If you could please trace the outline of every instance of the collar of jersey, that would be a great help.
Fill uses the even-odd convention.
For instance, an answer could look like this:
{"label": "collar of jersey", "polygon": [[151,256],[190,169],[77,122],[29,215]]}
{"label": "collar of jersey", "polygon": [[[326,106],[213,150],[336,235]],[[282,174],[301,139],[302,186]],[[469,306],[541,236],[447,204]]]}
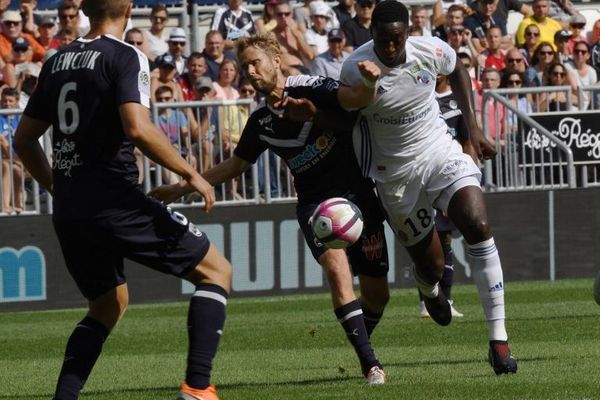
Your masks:
{"label": "collar of jersey", "polygon": [[92,39],[85,39],[82,37],[77,38],[76,40],[79,42],[85,43],[89,43],[98,39],[99,39],[104,36],[119,41],[116,37],[111,34],[104,34],[97,36]]}

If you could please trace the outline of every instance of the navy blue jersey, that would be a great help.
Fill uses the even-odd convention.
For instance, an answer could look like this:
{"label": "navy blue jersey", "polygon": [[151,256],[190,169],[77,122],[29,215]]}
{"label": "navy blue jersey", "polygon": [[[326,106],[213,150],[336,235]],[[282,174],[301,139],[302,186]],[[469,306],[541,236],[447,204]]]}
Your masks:
{"label": "navy blue jersey", "polygon": [[[353,150],[351,132],[340,132],[336,133],[318,128],[310,122],[302,123],[279,118],[278,112],[266,104],[255,111],[250,117],[243,131],[235,152],[237,156],[253,164],[260,154],[269,148],[285,161],[293,175],[299,202],[312,202],[335,196],[342,196],[349,191],[363,190],[366,185],[370,187],[371,182],[362,178]],[[354,114],[342,110],[337,99],[339,83],[331,78],[315,77],[301,75],[289,77],[286,82],[285,95],[295,98],[308,98],[321,110],[330,110],[346,114],[346,118],[355,118]]]}
{"label": "navy blue jersey", "polygon": [[450,134],[462,144],[470,137],[461,111],[458,106],[456,99],[453,93],[451,91],[441,94],[436,93],[436,97],[440,110],[441,117],[444,119],[449,128]]}
{"label": "navy blue jersey", "polygon": [[56,54],[45,63],[40,74],[38,85],[31,97],[24,113],[30,117],[51,123],[53,128],[53,163],[54,209],[55,218],[77,219],[86,217],[116,206],[139,194],[138,175],[132,143],[124,133],[118,107],[124,103],[133,102],[149,107],[150,89],[150,77],[147,57],[134,47],[108,35],[91,40],[78,39]]}

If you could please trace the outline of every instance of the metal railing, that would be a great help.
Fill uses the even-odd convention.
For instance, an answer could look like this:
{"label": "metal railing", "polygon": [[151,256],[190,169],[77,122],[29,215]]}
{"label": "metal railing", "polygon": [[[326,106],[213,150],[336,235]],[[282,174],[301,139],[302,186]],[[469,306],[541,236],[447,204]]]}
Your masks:
{"label": "metal railing", "polygon": [[[492,160],[485,162],[485,188],[490,191],[544,190],[550,189],[600,186],[600,160],[574,161],[572,150],[562,139],[536,121],[535,117],[543,113],[568,117],[571,113],[578,113],[590,108],[598,108],[600,104],[597,99],[600,86],[578,88],[574,95],[570,86],[554,86],[517,89],[503,89],[485,90],[483,94],[481,116],[484,131],[496,146],[497,156]],[[528,104],[530,108],[525,110],[523,106]]]}

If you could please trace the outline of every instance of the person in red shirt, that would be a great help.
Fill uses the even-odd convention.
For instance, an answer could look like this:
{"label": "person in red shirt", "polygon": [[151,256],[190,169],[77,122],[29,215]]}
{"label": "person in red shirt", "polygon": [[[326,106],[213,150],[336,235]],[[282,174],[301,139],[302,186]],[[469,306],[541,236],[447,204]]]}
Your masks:
{"label": "person in red shirt", "polygon": [[501,71],[505,68],[505,60],[506,56],[505,52],[501,47],[502,33],[500,28],[496,26],[491,26],[486,33],[486,49],[478,57],[478,62],[481,69],[487,69],[492,68]]}
{"label": "person in red shirt", "polygon": [[184,73],[177,78],[177,82],[181,88],[183,95],[183,99],[187,101],[201,100],[197,96],[194,86],[197,79],[198,78],[205,75],[207,70],[207,63],[202,53],[196,52],[192,52],[187,61],[187,72]]}
{"label": "person in red shirt", "polygon": [[57,31],[57,26],[53,17],[47,16],[42,18],[40,25],[38,27],[39,38],[37,36],[37,40],[46,50],[51,49],[57,49],[60,45],[60,40],[56,37]]}

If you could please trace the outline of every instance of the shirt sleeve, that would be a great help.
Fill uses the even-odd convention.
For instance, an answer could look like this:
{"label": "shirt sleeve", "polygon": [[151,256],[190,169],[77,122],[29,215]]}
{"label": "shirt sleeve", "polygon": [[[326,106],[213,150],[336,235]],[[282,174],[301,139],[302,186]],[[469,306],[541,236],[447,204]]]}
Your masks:
{"label": "shirt sleeve", "polygon": [[456,53],[447,43],[436,37],[435,36],[432,40],[434,47],[434,53],[433,55],[434,63],[437,73],[444,75],[449,75],[454,71],[456,64]]}
{"label": "shirt sleeve", "polygon": [[148,108],[150,107],[150,74],[148,60],[144,54],[137,50],[129,47],[125,53],[116,60],[116,80],[115,84],[116,88],[117,104],[122,104],[130,102],[136,102]]}
{"label": "shirt sleeve", "polygon": [[244,128],[240,138],[239,142],[235,148],[234,153],[236,156],[250,163],[255,163],[258,158],[267,148],[267,144],[258,137],[261,130],[260,126],[256,121],[256,117],[251,116]]}
{"label": "shirt sleeve", "polygon": [[352,56],[344,61],[340,74],[340,83],[345,86],[354,86],[361,82],[363,76],[361,75],[357,65],[357,62]]}

